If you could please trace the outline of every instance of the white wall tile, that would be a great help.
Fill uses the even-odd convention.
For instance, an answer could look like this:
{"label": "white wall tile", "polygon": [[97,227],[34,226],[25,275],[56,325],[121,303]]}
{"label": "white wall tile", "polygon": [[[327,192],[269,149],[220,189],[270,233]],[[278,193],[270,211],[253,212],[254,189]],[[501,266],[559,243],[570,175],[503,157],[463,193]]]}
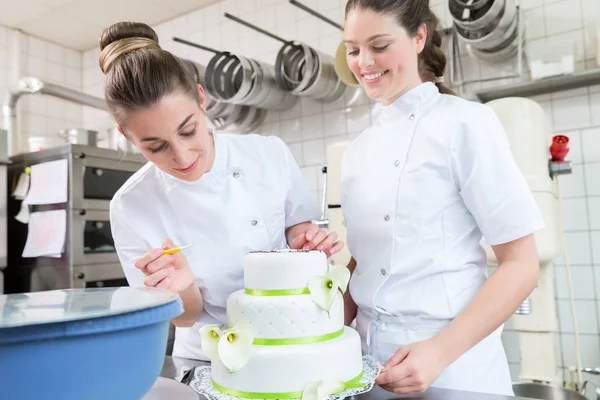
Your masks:
{"label": "white wall tile", "polygon": [[585,163],[585,173],[586,187],[587,195],[596,196],[600,196],[600,162],[595,163]]}
{"label": "white wall tile", "polygon": [[546,20],[546,30],[548,36],[572,31],[582,26],[581,4],[580,0],[562,0],[558,2],[550,4],[546,4],[545,8]]}
{"label": "white wall tile", "polygon": [[303,155],[304,165],[321,165],[325,164],[325,160],[324,143],[323,139],[319,139],[315,140],[303,141]]}
{"label": "white wall tile", "polygon": [[[597,266],[600,265],[600,232],[596,231],[594,231],[590,233],[591,239],[593,254],[593,260],[594,264],[596,267],[596,271],[599,271],[598,270]],[[596,294],[600,296],[600,293]]]}
{"label": "white wall tile", "polygon": [[[596,300],[596,292],[593,267],[589,266],[578,266],[576,267],[571,267],[571,278],[573,285],[573,298],[579,300]],[[567,272],[566,267],[559,266],[555,266],[554,270],[556,285],[556,299],[565,300],[569,299],[569,294]]]}
{"label": "white wall tile", "polygon": [[3,74],[0,78],[4,82],[8,73],[7,71],[9,62],[8,57],[3,54],[7,51],[6,50],[0,47],[0,68],[3,72]]}
{"label": "white wall tile", "polygon": [[[577,318],[577,324],[580,334],[598,334],[598,313],[596,309],[596,304],[595,300],[575,300],[575,311]],[[568,300],[557,300],[558,310],[558,314],[561,332],[566,333],[574,333],[573,320],[570,304]]]}
{"label": "white wall tile", "polygon": [[28,120],[29,120],[29,124],[27,128],[30,134],[38,136],[39,135],[48,135],[49,131],[48,130],[48,126],[46,118],[42,116],[34,115],[29,115]]}
{"label": "white wall tile", "polygon": [[61,65],[48,61],[46,64],[46,75],[49,82],[54,83],[58,85],[64,85],[65,81],[65,68]]}
{"label": "white wall tile", "polygon": [[528,39],[538,39],[546,37],[545,16],[545,11],[543,7],[534,7],[524,11],[523,15],[527,25],[527,35]]}
{"label": "white wall tile", "polygon": [[31,55],[43,59],[47,59],[47,44],[46,42],[35,37],[28,36],[28,42],[27,52]]}
{"label": "white wall tile", "polygon": [[28,112],[36,115],[43,116],[47,116],[47,100],[50,99],[46,96],[37,96],[28,96],[24,99],[27,101],[27,108]]}
{"label": "white wall tile", "polygon": [[52,43],[48,43],[47,46],[47,60],[57,64],[64,65],[65,63],[65,48],[64,48]]}
{"label": "white wall tile", "polygon": [[64,49],[65,59],[65,65],[69,67],[79,69],[81,72],[82,64],[82,53],[74,50],[68,49]]}
{"label": "white wall tile", "polygon": [[600,230],[600,196],[595,197],[588,197],[589,218],[590,224],[590,228],[593,230]]}
{"label": "white wall tile", "polygon": [[289,145],[290,150],[295,160],[298,164],[303,164],[303,148],[302,143],[294,143]]}
{"label": "white wall tile", "polygon": [[[597,335],[580,335],[581,361],[583,365],[591,365],[596,366],[596,365],[600,359],[600,343]],[[573,334],[566,333],[561,335],[565,366],[572,366],[576,365],[575,348],[575,340]]]}
{"label": "white wall tile", "polygon": [[261,127],[262,134],[265,136],[280,136],[280,126],[279,122],[271,122],[273,123],[263,124]]}
{"label": "white wall tile", "polygon": [[595,93],[590,95],[591,112],[592,116],[592,125],[596,126],[600,126],[600,93]]}
{"label": "white wall tile", "polygon": [[323,106],[322,102],[310,99],[311,98],[303,97],[300,99],[301,105],[301,110],[302,116],[311,116],[317,114],[322,114],[323,110]]}
{"label": "white wall tile", "polygon": [[298,28],[297,32],[299,40],[309,43],[319,38],[319,25],[320,21],[313,17],[309,16],[302,19],[298,21]]}
{"label": "white wall tile", "polygon": [[586,207],[586,198],[566,198],[562,199],[562,203],[564,222],[563,227],[565,231],[580,231],[589,229],[587,207]]}
{"label": "white wall tile", "polygon": [[551,93],[550,94],[551,99],[557,100],[558,99],[570,98],[580,96],[584,96],[589,94],[589,91],[587,87],[580,87],[582,88],[578,88],[567,90],[559,91]]}
{"label": "white wall tile", "polygon": [[595,61],[597,50],[597,30],[595,26],[590,26],[583,29],[583,33],[585,41],[584,44],[585,60],[591,60]]}
{"label": "white wall tile", "polygon": [[279,2],[275,8],[275,13],[276,21],[277,25],[284,26],[288,24],[293,22],[294,24],[298,21],[296,18],[300,11],[295,7],[287,2]]}
{"label": "white wall tile", "polygon": [[581,2],[583,21],[586,27],[587,26],[597,25],[600,20],[600,8],[596,0],[580,0]]}
{"label": "white wall tile", "polygon": [[326,137],[330,137],[345,134],[347,130],[346,121],[346,113],[337,111],[324,114],[324,133]]}
{"label": "white wall tile", "polygon": [[299,100],[293,107],[280,113],[279,116],[280,120],[292,119],[301,117],[301,103]]}
{"label": "white wall tile", "polygon": [[[565,232],[565,240],[567,248],[568,256],[571,265],[587,266],[592,264],[591,249],[589,234],[588,232]],[[562,248],[561,250],[561,254],[557,257],[556,262],[557,265],[564,265],[564,259],[562,256]]]}
{"label": "white wall tile", "polygon": [[590,100],[588,95],[556,100],[553,101],[553,125],[555,131],[569,130],[589,127],[591,124],[591,119]]}
{"label": "white wall tile", "polygon": [[302,118],[302,136],[303,140],[310,140],[323,137],[323,116],[320,114]]}
{"label": "white wall tile", "polygon": [[302,173],[305,181],[309,189],[309,190],[314,191],[318,190],[317,177],[317,171],[320,169],[316,166],[309,166],[307,167],[302,167],[301,170]]}
{"label": "white wall tile", "polygon": [[[600,162],[600,126],[595,128],[585,129],[581,131],[581,139],[583,146],[583,155],[585,162]],[[600,95],[597,100],[600,101]]]}
{"label": "white wall tile", "polygon": [[301,121],[297,119],[288,119],[280,122],[280,137],[287,143],[296,143],[302,141],[302,128]]}
{"label": "white wall tile", "polygon": [[572,164],[572,173],[570,174],[563,175],[559,177],[561,194],[563,198],[578,197],[582,197],[586,195],[586,191],[584,177],[584,170],[582,164]]}
{"label": "white wall tile", "polygon": [[81,69],[69,67],[65,67],[65,75],[64,84],[68,87],[80,91],[82,90],[82,85],[83,75]]}
{"label": "white wall tile", "polygon": [[47,79],[47,65],[46,59],[34,56],[30,56],[27,61],[27,73],[31,75],[40,79]]}
{"label": "white wall tile", "polygon": [[66,105],[66,101],[61,99],[55,98],[49,98],[47,101],[47,115],[53,118],[64,119],[66,114],[65,109]]}
{"label": "white wall tile", "polygon": [[0,47],[7,47],[8,43],[7,42],[7,35],[8,29],[3,26],[0,25]]}

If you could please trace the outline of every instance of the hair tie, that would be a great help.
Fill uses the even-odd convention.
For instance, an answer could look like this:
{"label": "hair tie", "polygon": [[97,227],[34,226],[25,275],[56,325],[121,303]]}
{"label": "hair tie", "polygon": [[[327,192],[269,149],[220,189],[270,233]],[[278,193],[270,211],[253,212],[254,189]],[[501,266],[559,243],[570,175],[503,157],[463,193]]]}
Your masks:
{"label": "hair tie", "polygon": [[435,77],[435,83],[443,83],[444,81],[444,77],[442,76],[438,77]]}

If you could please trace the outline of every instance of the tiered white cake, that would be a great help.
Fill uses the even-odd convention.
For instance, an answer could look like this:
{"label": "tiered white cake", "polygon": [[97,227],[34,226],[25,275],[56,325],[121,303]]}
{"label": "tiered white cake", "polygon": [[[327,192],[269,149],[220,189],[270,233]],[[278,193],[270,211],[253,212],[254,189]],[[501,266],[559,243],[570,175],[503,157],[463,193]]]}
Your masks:
{"label": "tiered white cake", "polygon": [[[232,294],[227,301],[227,330],[223,327],[204,328],[203,345],[207,354],[212,353],[212,379],[216,388],[226,393],[247,398],[300,398],[307,384],[322,381],[356,382],[361,375],[362,365],[360,338],[354,329],[344,326],[344,309],[341,291],[346,289],[347,281],[329,267],[324,253],[315,251],[300,251],[286,250],[273,252],[257,252],[248,254],[244,263],[244,273],[245,289]],[[218,346],[213,352],[209,347]],[[215,339],[212,346],[209,338]]]}

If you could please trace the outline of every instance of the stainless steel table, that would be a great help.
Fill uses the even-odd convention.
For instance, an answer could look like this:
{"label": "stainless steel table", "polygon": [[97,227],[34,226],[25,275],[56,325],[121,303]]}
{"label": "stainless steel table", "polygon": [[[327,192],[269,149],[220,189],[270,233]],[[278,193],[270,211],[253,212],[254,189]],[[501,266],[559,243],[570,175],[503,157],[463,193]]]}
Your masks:
{"label": "stainless steel table", "polygon": [[[505,396],[463,391],[433,388],[429,389],[423,393],[416,395],[396,395],[385,390],[375,386],[370,392],[356,396],[356,400],[376,400],[399,399],[397,398],[408,399],[439,400],[509,400],[524,399],[524,398],[512,396]],[[190,369],[196,366],[203,365],[208,365],[208,363],[200,361],[167,356],[164,363],[160,376],[164,378],[174,378],[181,374],[182,369]],[[205,397],[198,395],[199,400]],[[187,400],[187,397],[181,398]]]}

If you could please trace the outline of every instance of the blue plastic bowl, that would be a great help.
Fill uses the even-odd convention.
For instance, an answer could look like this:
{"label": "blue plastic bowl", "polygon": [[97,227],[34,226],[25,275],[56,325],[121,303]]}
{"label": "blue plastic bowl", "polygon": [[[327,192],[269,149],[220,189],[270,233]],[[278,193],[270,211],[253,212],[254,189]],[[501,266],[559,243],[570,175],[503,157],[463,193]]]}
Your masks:
{"label": "blue plastic bowl", "polygon": [[159,375],[164,361],[168,336],[169,320],[181,314],[183,310],[181,301],[177,295],[160,290],[143,288],[107,288],[103,289],[79,289],[0,296],[0,399],[13,400],[43,399],[72,400],[94,400],[141,399],[150,389]]}

